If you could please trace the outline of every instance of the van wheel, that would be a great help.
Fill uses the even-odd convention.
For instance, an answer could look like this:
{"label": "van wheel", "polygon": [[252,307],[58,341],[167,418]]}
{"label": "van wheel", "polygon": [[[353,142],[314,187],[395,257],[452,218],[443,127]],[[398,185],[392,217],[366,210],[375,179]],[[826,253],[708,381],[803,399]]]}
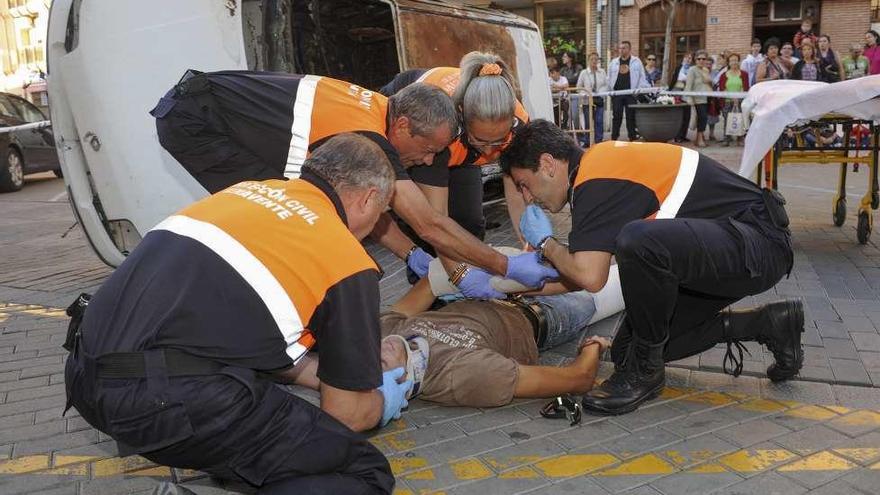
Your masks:
{"label": "van wheel", "polygon": [[6,158],[0,167],[0,192],[12,192],[20,190],[24,183],[23,177],[24,175],[24,163],[20,154],[14,149],[10,148],[7,152]]}

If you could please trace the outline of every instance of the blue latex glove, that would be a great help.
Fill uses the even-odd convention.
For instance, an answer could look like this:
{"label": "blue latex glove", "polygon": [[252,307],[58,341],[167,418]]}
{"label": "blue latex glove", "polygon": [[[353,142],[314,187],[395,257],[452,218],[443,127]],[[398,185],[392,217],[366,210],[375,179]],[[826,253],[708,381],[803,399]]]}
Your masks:
{"label": "blue latex glove", "polygon": [[458,284],[458,286],[464,296],[474,299],[504,299],[506,295],[496,290],[491,286],[490,282],[492,275],[481,269],[474,267],[470,267],[467,273]]}
{"label": "blue latex glove", "polygon": [[525,240],[532,246],[537,248],[544,239],[553,235],[553,228],[550,220],[544,211],[536,205],[530,204],[525,210],[521,217],[520,224],[520,229]]}
{"label": "blue latex glove", "polygon": [[548,279],[556,279],[560,276],[554,268],[543,265],[540,261],[540,255],[536,252],[530,252],[514,256],[508,256],[508,266],[506,277],[515,280],[528,287],[537,289],[542,287]]}
{"label": "blue latex glove", "polygon": [[418,248],[411,253],[406,261],[409,268],[420,278],[422,278],[426,276],[429,270],[429,264],[434,258],[421,248]]}
{"label": "blue latex glove", "polygon": [[413,380],[407,380],[401,383],[396,382],[406,373],[403,367],[399,367],[383,373],[383,384],[378,389],[382,394],[384,399],[383,412],[380,426],[384,427],[393,419],[399,419],[401,415],[401,409],[405,408],[409,405],[406,396],[407,392],[413,387]]}

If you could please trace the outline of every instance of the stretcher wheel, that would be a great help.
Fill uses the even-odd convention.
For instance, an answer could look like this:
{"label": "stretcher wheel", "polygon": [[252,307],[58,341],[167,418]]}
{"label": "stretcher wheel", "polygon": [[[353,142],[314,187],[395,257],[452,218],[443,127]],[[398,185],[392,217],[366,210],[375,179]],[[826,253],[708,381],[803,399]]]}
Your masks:
{"label": "stretcher wheel", "polygon": [[835,204],[835,207],[833,213],[833,221],[834,225],[840,227],[845,223],[847,211],[845,198],[839,198]]}
{"label": "stretcher wheel", "polygon": [[870,238],[872,229],[869,216],[871,212],[863,210],[858,213],[857,236],[858,242],[863,245],[867,243]]}
{"label": "stretcher wheel", "polygon": [[872,192],[871,208],[875,210],[879,208],[880,206],[880,193],[876,192],[874,192],[873,194]]}

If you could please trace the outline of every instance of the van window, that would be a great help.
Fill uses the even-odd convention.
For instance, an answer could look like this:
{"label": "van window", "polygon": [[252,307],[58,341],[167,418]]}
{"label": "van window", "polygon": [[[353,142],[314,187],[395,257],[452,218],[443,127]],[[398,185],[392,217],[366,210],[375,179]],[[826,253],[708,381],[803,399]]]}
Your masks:
{"label": "van window", "polygon": [[[255,59],[254,69],[321,75],[353,82],[363,87],[376,90],[391,80],[400,70],[393,15],[390,5],[378,0],[292,0],[289,9],[273,10],[277,3],[264,0],[262,10],[268,33],[258,38],[246,39],[247,45],[258,45],[262,52]],[[245,29],[246,38],[253,38],[253,29]]]}
{"label": "van window", "polygon": [[25,121],[31,123],[47,120],[40,110],[35,107],[28,101],[18,98],[10,98],[12,104]]}
{"label": "van window", "polygon": [[16,110],[12,103],[10,98],[3,94],[0,94],[0,116],[18,121],[20,121],[22,118]]}

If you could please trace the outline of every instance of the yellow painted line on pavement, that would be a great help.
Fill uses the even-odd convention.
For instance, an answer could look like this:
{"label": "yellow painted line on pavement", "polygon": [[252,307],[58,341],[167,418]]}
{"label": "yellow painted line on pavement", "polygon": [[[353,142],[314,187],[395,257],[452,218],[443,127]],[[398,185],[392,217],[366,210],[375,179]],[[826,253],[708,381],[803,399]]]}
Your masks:
{"label": "yellow painted line on pavement", "polygon": [[706,391],[694,395],[686,396],[681,399],[683,401],[699,403],[714,406],[721,406],[731,404],[737,401],[736,399],[726,394],[718,392]]}
{"label": "yellow painted line on pavement", "polygon": [[716,474],[729,472],[720,464],[713,462],[709,462],[711,463],[704,464],[688,469],[683,472],[694,474]]}
{"label": "yellow painted line on pavement", "polygon": [[30,305],[14,303],[0,303],[0,308],[3,312],[0,315],[6,316],[10,313],[25,314],[56,318],[69,318],[66,314],[65,309],[49,307],[38,305]]}
{"label": "yellow painted line on pavement", "polygon": [[822,406],[824,407],[835,412],[839,414],[846,414],[852,411],[852,409],[846,407],[840,406]]}
{"label": "yellow painted line on pavement", "polygon": [[33,455],[31,456],[25,456],[1,462],[0,463],[0,474],[20,474],[33,472],[43,470],[49,468],[49,457],[46,455]]}
{"label": "yellow painted line on pavement", "polygon": [[615,457],[609,454],[569,454],[540,461],[534,465],[539,470],[547,476],[556,478],[561,477],[569,477],[583,475],[615,464],[620,461]]}
{"label": "yellow painted line on pavement", "polygon": [[875,428],[880,427],[880,416],[877,412],[865,410],[861,410],[840,417],[829,422],[830,425],[851,426],[863,426]]}
{"label": "yellow painted line on pavement", "polygon": [[539,478],[540,474],[532,468],[528,466],[518,468],[498,474],[498,478],[503,479],[530,479]]}
{"label": "yellow painted line on pavement", "polygon": [[742,473],[747,473],[760,472],[799,457],[794,453],[784,449],[758,449],[756,450],[741,450],[725,456],[719,459],[719,462],[733,470]]}
{"label": "yellow painted line on pavement", "polygon": [[89,456],[67,455],[56,455],[54,459],[54,465],[56,468],[77,464],[86,463],[112,457]]}
{"label": "yellow painted line on pavement", "polygon": [[[691,459],[707,459],[706,463],[690,467],[682,465],[688,460],[675,450],[646,454],[623,462],[614,455],[602,453],[569,454],[542,459],[536,456],[518,456],[483,461],[475,457],[446,463],[455,480],[470,481],[496,477],[500,479],[567,478],[590,474],[603,477],[632,476],[659,476],[680,472],[699,474],[716,474],[730,471],[744,474],[761,472],[773,469],[784,472],[851,470],[880,458],[880,448],[842,448],[822,451],[803,457],[784,449],[746,449],[731,453],[702,451]],[[123,475],[130,476],[171,477],[171,468],[157,465],[139,456],[103,459],[93,456],[57,456],[53,467],[49,455],[32,455],[0,462],[0,474],[30,474],[88,476],[90,471],[95,478]],[[436,480],[435,470],[444,465],[429,467],[429,460],[420,457],[389,458],[394,475],[410,480]],[[869,469],[880,470],[880,462],[876,462]]]}
{"label": "yellow painted line on pavement", "polygon": [[834,448],[832,451],[862,464],[866,464],[872,462],[880,457],[880,448]]}
{"label": "yellow painted line on pavement", "polygon": [[491,469],[490,469],[477,459],[466,459],[461,461],[457,461],[450,463],[450,468],[455,477],[461,480],[471,480],[482,479],[490,477],[494,474]]}
{"label": "yellow painted line on pavement", "polygon": [[836,417],[839,415],[832,411],[822,407],[811,405],[807,405],[802,407],[798,407],[787,411],[784,414],[788,416],[796,417],[818,421],[825,421]]}
{"label": "yellow painted line on pavement", "polygon": [[677,471],[675,467],[671,464],[655,454],[647,454],[625,462],[617,466],[597,472],[593,475],[606,477],[615,476],[645,476],[652,475],[671,474]]}
{"label": "yellow painted line on pavement", "polygon": [[822,451],[781,467],[776,470],[782,472],[807,471],[837,471],[854,469],[859,466],[843,458],[826,451]]}
{"label": "yellow painted line on pavement", "polygon": [[780,403],[772,400],[758,398],[746,401],[735,406],[737,408],[749,411],[765,413],[771,413],[780,412],[786,410],[789,406]]}
{"label": "yellow painted line on pavement", "polygon": [[394,457],[389,459],[389,461],[393,474],[396,476],[406,472],[425,468],[428,464],[426,458],[416,457]]}

